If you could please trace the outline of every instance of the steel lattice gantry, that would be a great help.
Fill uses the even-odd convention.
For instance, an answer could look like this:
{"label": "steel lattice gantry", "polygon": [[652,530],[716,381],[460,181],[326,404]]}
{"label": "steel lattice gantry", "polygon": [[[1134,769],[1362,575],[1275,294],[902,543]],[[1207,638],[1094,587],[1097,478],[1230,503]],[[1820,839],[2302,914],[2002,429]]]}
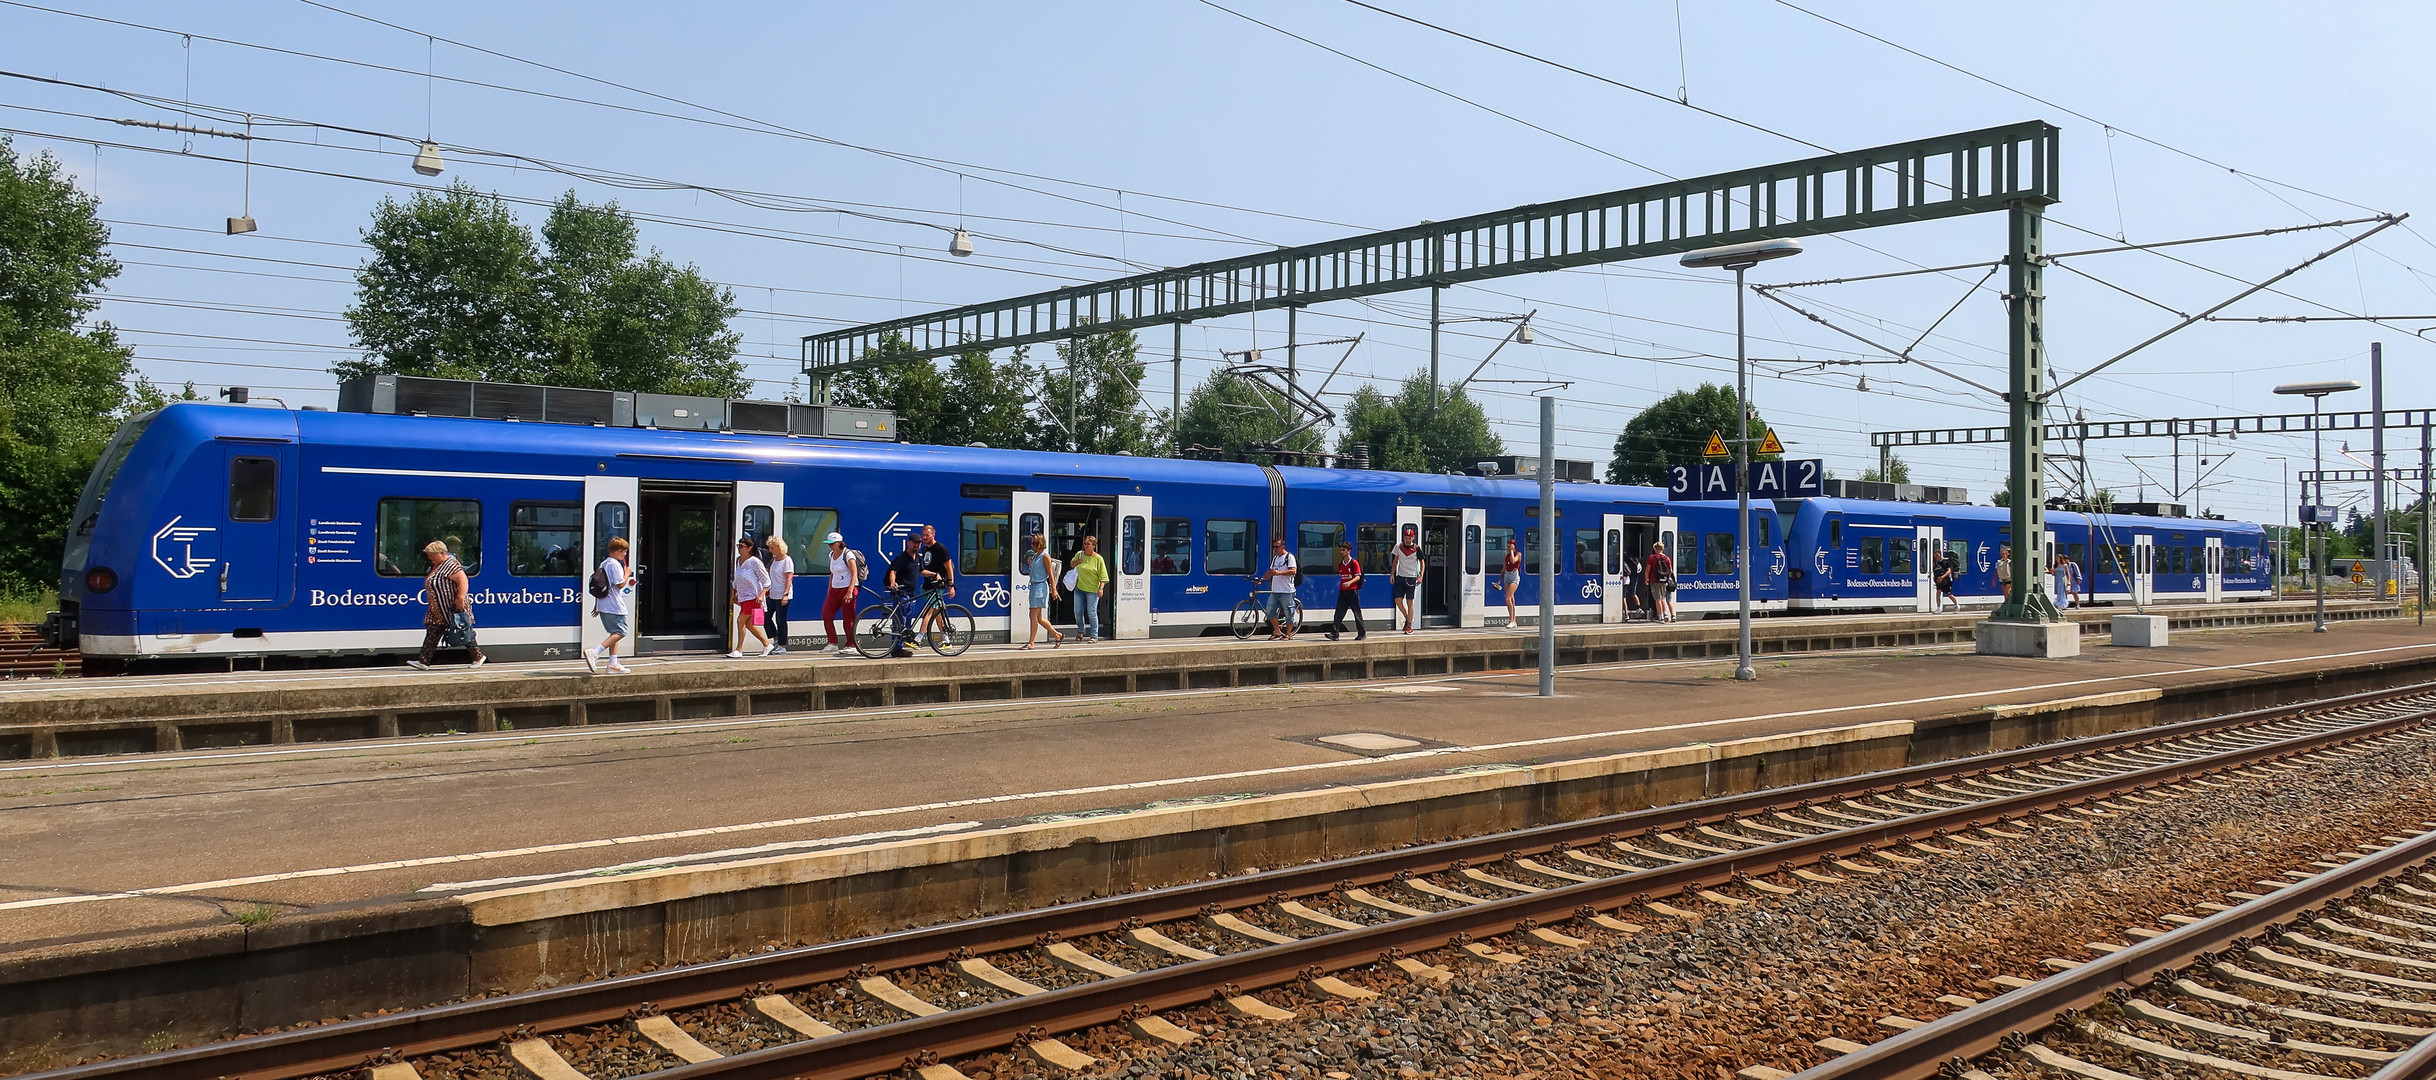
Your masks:
{"label": "steel lattice gantry", "polygon": [[910,345],[912,357],[936,357],[1121,330],[1692,251],[1750,240],[1811,235],[2003,210],[2027,200],[2042,204],[2056,200],[2058,129],[2043,122],[2028,122],[1553,202],[1225,259],[810,335],[803,339],[803,369],[816,378],[862,363],[867,353],[894,337]]}
{"label": "steel lattice gantry", "polygon": [[[2071,441],[2128,438],[2221,437],[2254,434],[2299,434],[2317,431],[2373,429],[2376,415],[2367,411],[2323,413],[2313,427],[2312,414],[2294,414],[2072,422],[2044,425],[2043,436],[2046,441]],[[1889,431],[1870,433],[1870,445],[1883,449],[1905,447],[2002,443],[2010,441],[2008,427],[1981,426],[1973,427]],[[2436,425],[2436,410],[2387,410],[2383,424],[2389,430]]]}

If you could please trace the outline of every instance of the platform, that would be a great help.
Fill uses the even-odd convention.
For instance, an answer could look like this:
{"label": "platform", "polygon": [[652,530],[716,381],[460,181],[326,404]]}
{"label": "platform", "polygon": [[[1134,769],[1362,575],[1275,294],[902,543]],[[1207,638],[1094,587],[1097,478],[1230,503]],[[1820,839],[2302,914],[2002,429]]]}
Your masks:
{"label": "platform", "polygon": [[1730,659],[1583,664],[1562,674],[1557,699],[1536,698],[1532,673],[1498,671],[1324,684],[1176,691],[1090,699],[979,702],[333,744],[256,747],[0,764],[0,952],[157,929],[218,927],[389,903],[498,895],[606,882],[648,885],[679,869],[934,838],[978,837],[1011,823],[1081,822],[1144,806],[1220,808],[1258,795],[1473,776],[1484,791],[1506,782],[1497,772],[1547,762],[1804,733],[1787,746],[1889,738],[1897,756],[1924,751],[1912,727],[1932,717],[1990,717],[2023,702],[2138,702],[2192,687],[2282,686],[2278,693],[2314,693],[2348,673],[2436,679],[2436,635],[2406,620],[2345,622],[2323,636],[2281,626],[2189,634],[2162,649],[2096,649],[2069,661],[1970,656],[1967,645],[1769,659],[1757,683],[1735,683]]}
{"label": "platform", "polygon": [[[492,663],[479,670],[380,668],[0,682],[0,761],[613,726],[905,706],[1123,695],[1460,674],[1537,666],[1538,634],[1526,629],[1436,630],[1330,642],[1311,632],[1288,643],[1217,638],[1115,642],[1021,651],[1010,645],[981,645],[960,657],[875,660],[804,652],[743,660],[716,658],[636,659],[633,675],[593,675],[575,661]],[[1760,656],[1968,644],[1983,613],[1773,617],[1754,623],[1754,647]],[[1730,618],[1693,622],[1559,627],[1556,660],[1565,667],[1734,655],[1737,626]],[[2176,632],[2309,622],[2312,604],[2291,601],[2155,607]],[[2330,621],[2376,618],[2399,613],[2392,603],[2329,602]],[[2115,608],[2086,608],[2069,613],[2086,635],[2103,636]]]}

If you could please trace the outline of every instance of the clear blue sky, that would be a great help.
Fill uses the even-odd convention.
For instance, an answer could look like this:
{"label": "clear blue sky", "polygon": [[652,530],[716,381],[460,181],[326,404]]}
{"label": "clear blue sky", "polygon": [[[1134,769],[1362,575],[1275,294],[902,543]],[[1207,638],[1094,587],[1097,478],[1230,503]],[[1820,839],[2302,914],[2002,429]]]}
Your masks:
{"label": "clear blue sky", "polygon": [[[176,108],[15,79],[0,81],[0,124],[97,187],[127,267],[103,307],[159,382],[250,385],[298,405],[328,402],[369,208],[428,182],[408,170],[412,145],[335,130],[360,129],[449,145],[448,174],[515,199],[613,198],[642,217],[645,242],[734,286],[761,395],[789,393],[802,334],[1126,272],[1649,182],[1808,156],[1809,147],[1682,108],[1671,97],[1838,150],[2036,118],[2064,127],[2065,201],[2053,209],[2050,250],[2172,239],[2429,208],[2431,71],[2419,48],[2436,20],[2424,4],[2054,3],[2038,7],[1805,1],[1802,6],[2054,103],[2046,106],[1872,41],[1772,0],[1462,3],[1380,0],[1380,5],[1654,91],[1658,99],[1603,85],[1333,0],[1221,0],[1273,30],[1201,1],[768,5],[338,3],[406,31],[297,1],[0,5],[0,69],[328,127],[259,125],[251,183],[258,235],[220,235],[246,194],[236,141],[122,127],[111,119],[179,120]],[[1732,290],[1661,260],[1449,289],[1450,314],[1539,314],[1540,344],[1507,348],[1483,378],[1564,380],[1561,453],[1605,461],[1619,426],[1661,394],[1732,374]],[[2200,325],[2074,388],[2067,405],[2096,419],[2285,411],[2276,382],[2366,375],[2368,342],[2386,341],[2390,407],[2436,406],[2435,346],[2409,335],[2413,324]],[[2196,247],[2080,260],[2048,277],[2052,361],[2066,376],[2340,239],[2324,230]],[[1872,463],[1867,430],[2002,422],[1995,402],[1920,368],[1869,367],[1873,393],[1856,392],[1852,367],[1802,374],[1771,364],[1756,397],[1796,454],[1824,456],[1844,476]],[[2411,221],[2234,309],[2238,314],[2436,314],[2436,221]],[[1998,257],[2002,220],[1992,216],[1823,239],[1756,280],[1837,277]],[[1329,389],[1400,379],[1425,364],[1424,293],[1308,311],[1305,336],[1370,335]],[[1973,286],[1973,273],[1808,289],[1805,302],[1875,336],[1909,342]],[[2196,502],[2232,515],[2273,520],[2284,456],[2301,466],[2303,439],[2184,444],[2182,476],[2213,469]],[[2001,383],[2003,312],[1983,288],[1926,340],[1920,354]],[[1848,359],[1867,354],[1763,301],[1751,310],[1756,356]],[[2093,444],[2098,483],[2163,499],[2167,443]],[[1188,386],[1225,350],[1282,343],[1281,317],[1197,325],[1185,335]],[[1995,447],[1913,454],[1915,479],[1968,486],[1981,501],[2002,482]],[[1530,384],[1492,383],[1482,395],[1510,446],[1532,445]],[[1467,372],[1500,327],[1453,326],[1444,365]],[[1507,119],[1283,35],[1287,30],[1515,117]],[[959,220],[980,237],[970,261],[942,252]],[[630,91],[467,49],[468,45],[627,86]]]}

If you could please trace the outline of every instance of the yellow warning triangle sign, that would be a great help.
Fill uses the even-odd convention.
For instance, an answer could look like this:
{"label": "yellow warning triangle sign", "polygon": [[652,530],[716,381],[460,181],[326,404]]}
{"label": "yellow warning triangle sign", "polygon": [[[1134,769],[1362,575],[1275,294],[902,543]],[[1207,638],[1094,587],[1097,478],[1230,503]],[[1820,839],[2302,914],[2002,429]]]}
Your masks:
{"label": "yellow warning triangle sign", "polygon": [[1720,432],[1713,431],[1703,450],[1703,456],[1713,458],[1722,458],[1728,456],[1730,452]]}
{"label": "yellow warning triangle sign", "polygon": [[1758,450],[1759,455],[1771,455],[1780,456],[1785,453],[1783,445],[1779,440],[1772,429],[1767,429]]}

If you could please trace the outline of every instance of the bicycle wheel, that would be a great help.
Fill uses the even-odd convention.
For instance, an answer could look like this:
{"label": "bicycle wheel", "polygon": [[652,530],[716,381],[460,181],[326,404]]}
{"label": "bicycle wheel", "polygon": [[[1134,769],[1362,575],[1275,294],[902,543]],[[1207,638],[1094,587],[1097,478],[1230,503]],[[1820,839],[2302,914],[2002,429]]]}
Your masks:
{"label": "bicycle wheel", "polygon": [[1230,614],[1229,626],[1233,635],[1239,640],[1247,640],[1266,625],[1265,607],[1256,599],[1248,598],[1239,603]]}
{"label": "bicycle wheel", "polygon": [[895,639],[891,629],[893,606],[885,603],[874,603],[865,607],[857,614],[853,627],[854,646],[859,654],[866,658],[883,658],[890,652]]}
{"label": "bicycle wheel", "polygon": [[972,644],[975,632],[974,620],[970,611],[961,605],[947,604],[938,609],[944,629],[932,629],[930,636],[930,647],[939,655],[952,657],[965,652]]}

